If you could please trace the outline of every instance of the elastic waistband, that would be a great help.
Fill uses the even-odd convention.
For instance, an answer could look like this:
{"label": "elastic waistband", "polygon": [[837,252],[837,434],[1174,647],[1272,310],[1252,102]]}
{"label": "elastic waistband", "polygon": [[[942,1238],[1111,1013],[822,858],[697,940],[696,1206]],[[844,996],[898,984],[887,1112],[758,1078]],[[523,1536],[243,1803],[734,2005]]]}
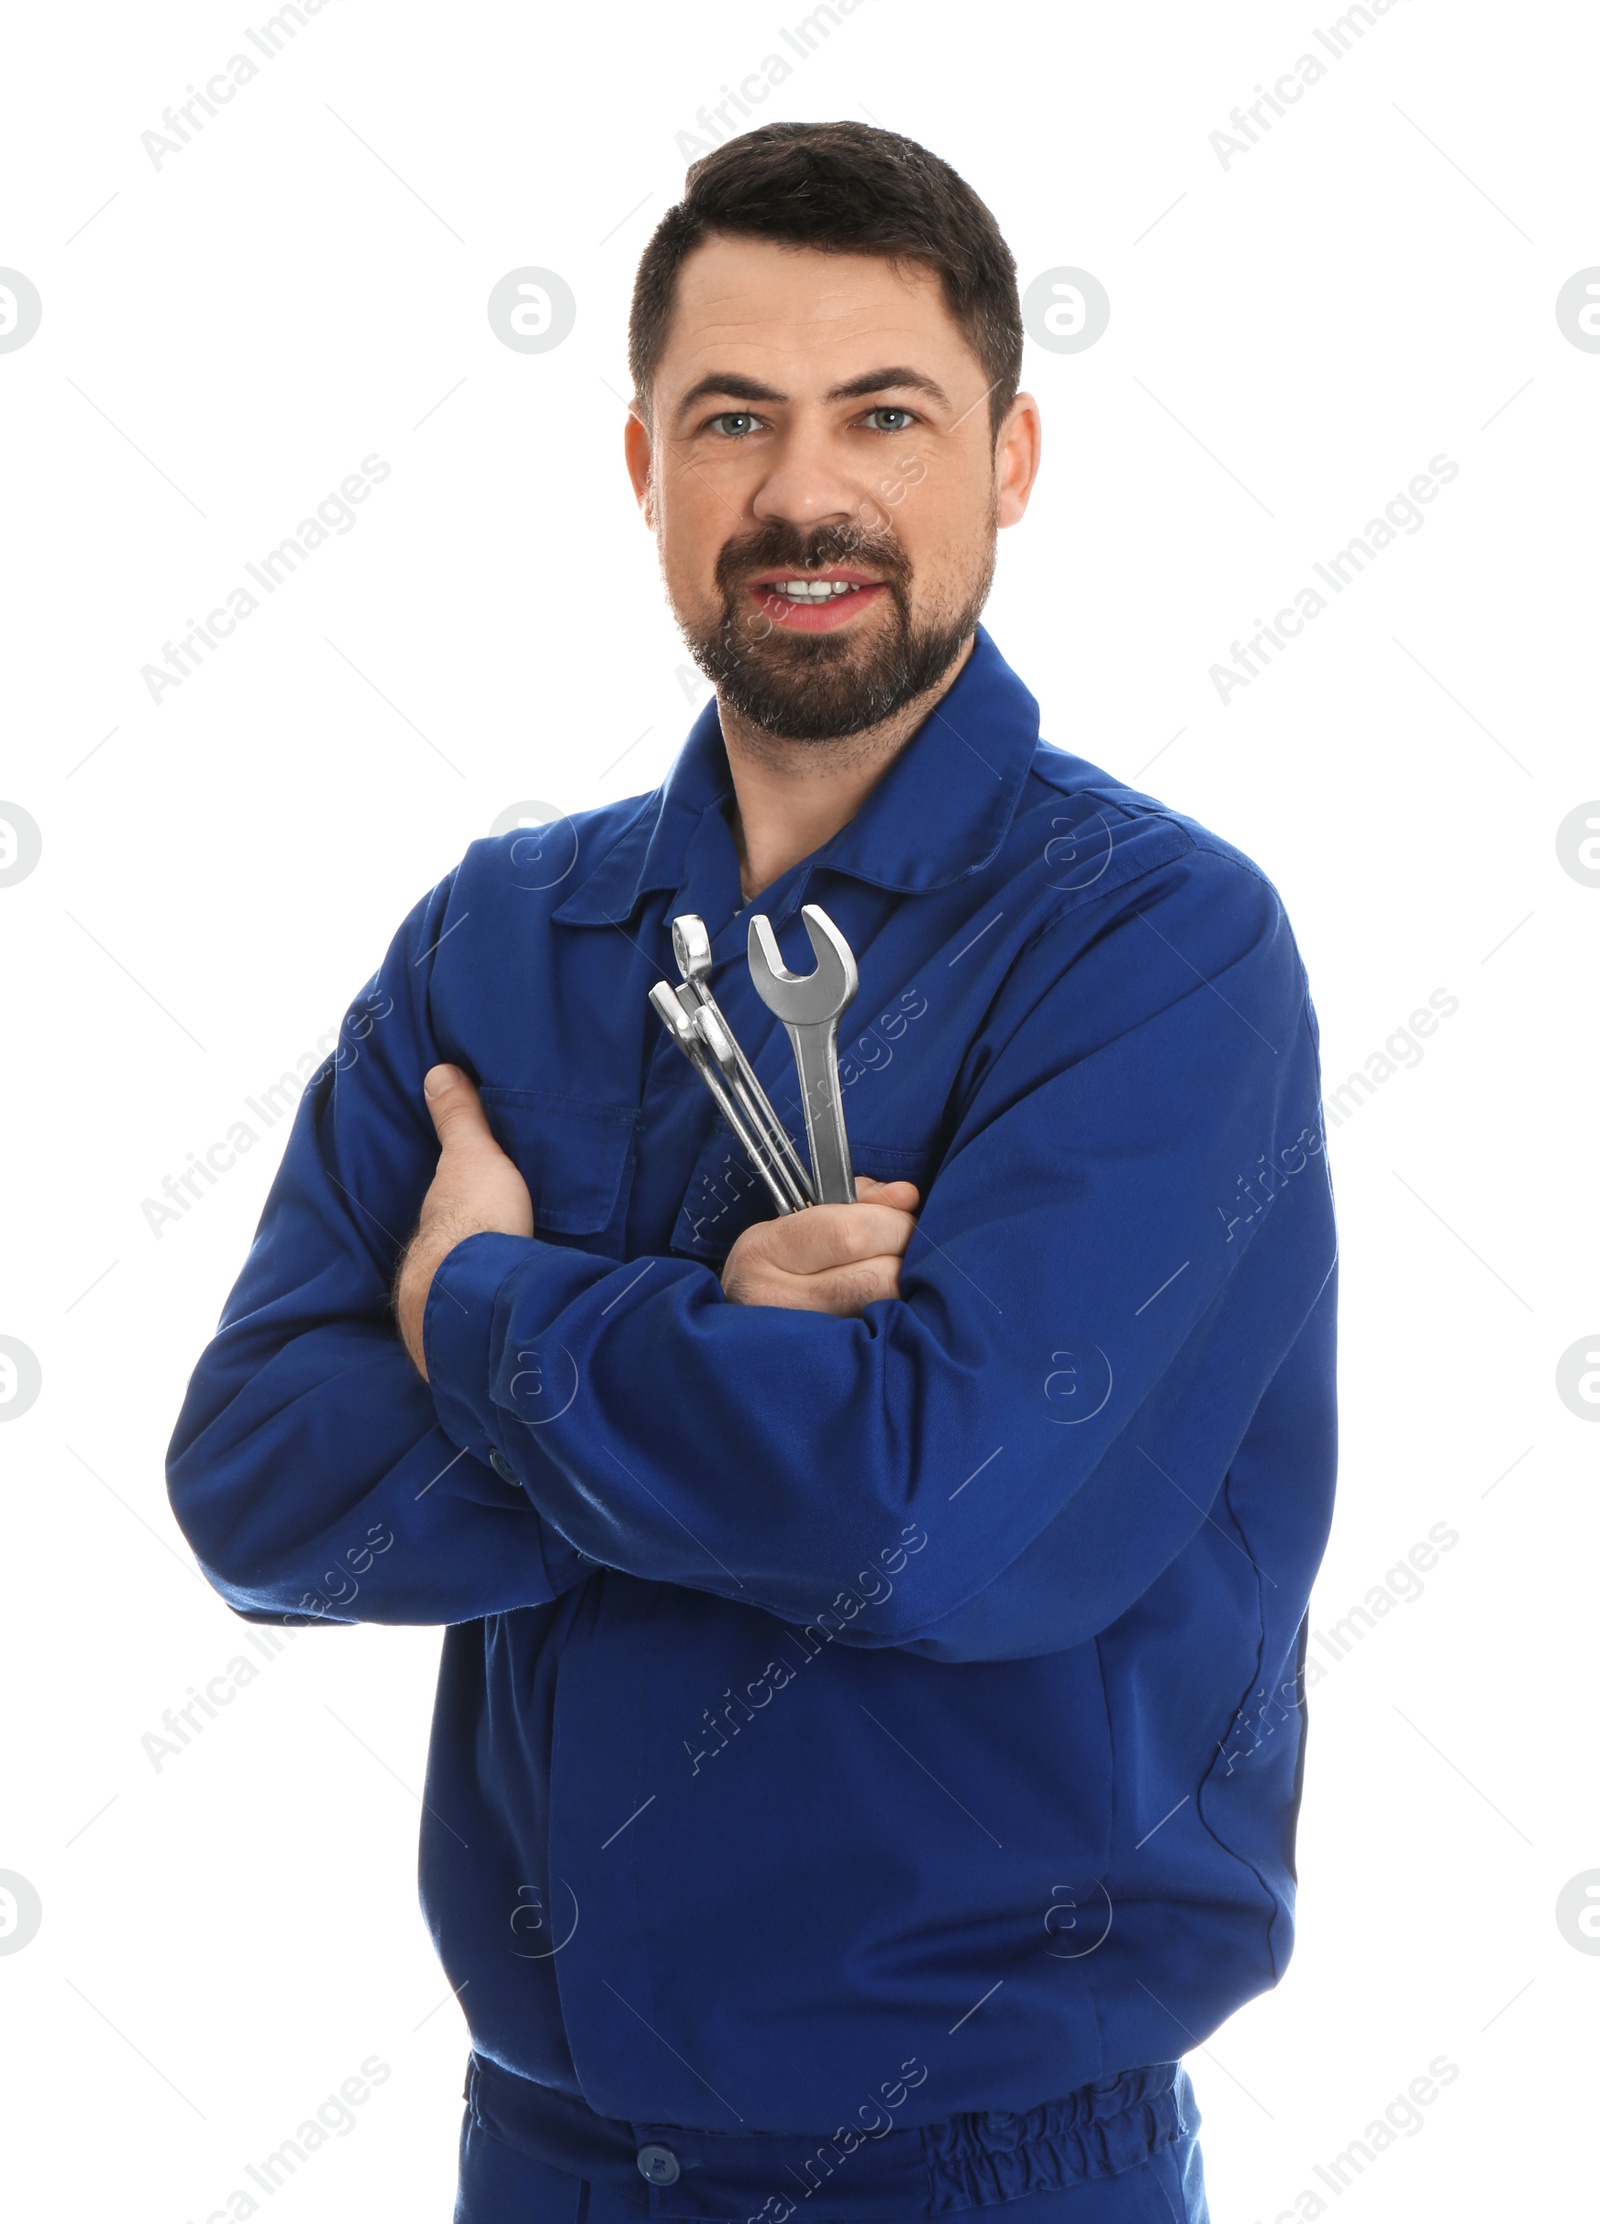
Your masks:
{"label": "elastic waistband", "polygon": [[826,2217],[830,2224],[894,2224],[907,2217],[933,2218],[1118,2174],[1193,2131],[1200,2121],[1189,2079],[1177,2061],[1134,2068],[1023,2112],[975,2112],[873,2136],[848,2127],[822,2135],[723,2134],[664,2124],[633,2123],[601,2117],[576,2098],[530,2081],[474,2053],[470,2056],[464,2098],[482,2130],[548,2166],[646,2202],[651,2217],[717,2224],[782,2224]]}

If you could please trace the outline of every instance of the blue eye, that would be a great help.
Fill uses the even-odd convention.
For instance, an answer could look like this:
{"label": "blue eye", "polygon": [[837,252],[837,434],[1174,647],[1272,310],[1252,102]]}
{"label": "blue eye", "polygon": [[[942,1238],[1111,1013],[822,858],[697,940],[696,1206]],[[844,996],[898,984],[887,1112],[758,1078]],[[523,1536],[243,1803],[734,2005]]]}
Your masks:
{"label": "blue eye", "polygon": [[912,420],[912,412],[898,405],[880,405],[868,413],[868,419],[889,417],[899,419],[899,423],[875,425],[872,429],[884,432],[895,433],[905,430]]}
{"label": "blue eye", "polygon": [[723,412],[709,421],[713,429],[723,432],[729,437],[741,437],[755,425],[756,421],[753,413],[747,411]]}

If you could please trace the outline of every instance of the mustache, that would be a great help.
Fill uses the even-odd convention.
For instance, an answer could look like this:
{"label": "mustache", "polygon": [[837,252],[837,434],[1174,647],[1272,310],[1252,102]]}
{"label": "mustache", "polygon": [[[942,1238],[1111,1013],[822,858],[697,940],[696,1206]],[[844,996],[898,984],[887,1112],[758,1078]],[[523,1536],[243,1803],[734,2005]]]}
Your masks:
{"label": "mustache", "polygon": [[808,533],[786,520],[774,519],[752,532],[732,537],[720,551],[715,568],[716,583],[730,600],[741,581],[757,570],[780,568],[796,577],[836,565],[855,564],[874,572],[889,586],[904,589],[911,576],[911,564],[902,545],[893,533],[871,534],[849,524],[822,526]]}

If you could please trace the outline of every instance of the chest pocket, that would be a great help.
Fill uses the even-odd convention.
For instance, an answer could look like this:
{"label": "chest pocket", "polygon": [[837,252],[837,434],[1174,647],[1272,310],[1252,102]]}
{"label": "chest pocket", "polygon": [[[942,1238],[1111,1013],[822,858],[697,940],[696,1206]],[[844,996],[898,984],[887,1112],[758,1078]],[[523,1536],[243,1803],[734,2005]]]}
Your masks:
{"label": "chest pocket", "polygon": [[619,1256],[639,1113],[637,1107],[589,1103],[544,1091],[484,1087],[480,1094],[493,1136],[523,1175],[531,1195],[539,1238],[589,1238],[589,1247]]}

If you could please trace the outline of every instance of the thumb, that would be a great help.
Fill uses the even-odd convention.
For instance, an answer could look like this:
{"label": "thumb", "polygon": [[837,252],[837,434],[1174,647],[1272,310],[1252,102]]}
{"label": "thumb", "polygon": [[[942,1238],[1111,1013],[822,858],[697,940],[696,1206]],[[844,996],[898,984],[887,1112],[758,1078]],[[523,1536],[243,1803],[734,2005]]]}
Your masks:
{"label": "thumb", "polygon": [[909,1212],[913,1211],[918,1201],[919,1191],[909,1181],[895,1180],[885,1183],[865,1175],[857,1175],[856,1180],[857,1202],[873,1202]]}
{"label": "thumb", "polygon": [[452,1147],[492,1138],[476,1087],[459,1068],[449,1064],[439,1064],[430,1068],[424,1077],[424,1096],[442,1147]]}

